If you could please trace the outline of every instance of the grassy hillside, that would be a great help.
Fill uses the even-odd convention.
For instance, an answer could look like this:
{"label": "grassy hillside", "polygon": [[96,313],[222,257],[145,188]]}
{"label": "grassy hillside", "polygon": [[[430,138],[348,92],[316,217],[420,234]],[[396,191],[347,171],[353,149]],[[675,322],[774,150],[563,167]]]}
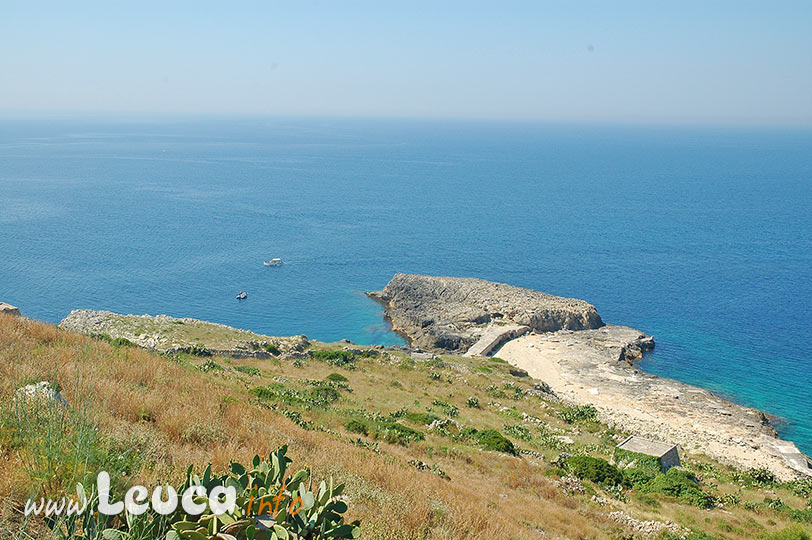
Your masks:
{"label": "grassy hillside", "polygon": [[[74,492],[77,480],[91,485],[97,470],[110,471],[118,498],[132,482],[152,487],[164,481],[180,484],[189,465],[225,471],[232,459],[245,464],[286,444],[295,468],[309,466],[316,477],[332,477],[347,484],[348,520],[360,519],[363,539],[586,538],[631,538],[652,530],[660,538],[803,538],[812,521],[812,482],[778,485],[762,471],[739,473],[699,456],[682,456],[687,471],[656,476],[642,461],[622,470],[612,465],[615,443],[625,436],[597,422],[589,407],[571,408],[549,395],[541,382],[511,374],[511,367],[501,361],[448,357],[418,362],[397,351],[344,350],[344,344],[311,344],[311,357],[296,359],[241,359],[155,354],[120,341],[92,338],[16,317],[0,316],[0,538],[49,538],[46,523],[22,519],[22,503],[30,496],[60,496]],[[18,387],[43,380],[58,386],[71,408],[48,418],[22,414],[13,398]]]}

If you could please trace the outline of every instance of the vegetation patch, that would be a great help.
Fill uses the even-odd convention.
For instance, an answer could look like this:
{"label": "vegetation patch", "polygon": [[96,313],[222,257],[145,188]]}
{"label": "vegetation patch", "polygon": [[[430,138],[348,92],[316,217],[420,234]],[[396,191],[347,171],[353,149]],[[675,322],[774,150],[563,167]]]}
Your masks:
{"label": "vegetation patch", "polygon": [[569,424],[584,422],[593,422],[597,420],[597,409],[591,405],[580,405],[574,406],[566,407],[559,412],[559,417],[564,421]]}
{"label": "vegetation patch", "polygon": [[641,453],[633,452],[619,448],[616,448],[614,452],[615,460],[621,467],[633,466],[633,468],[643,472],[647,475],[652,478],[656,476],[662,472],[662,467],[659,458]]}
{"label": "vegetation patch", "polygon": [[627,485],[622,471],[604,459],[587,456],[574,456],[566,459],[566,465],[577,478],[589,480],[599,485],[608,486]]}
{"label": "vegetation patch", "polygon": [[645,492],[662,494],[677,498],[689,504],[702,508],[712,508],[715,504],[715,499],[711,494],[704,492],[693,474],[687,471],[675,468],[671,468],[667,473],[658,475],[642,488]]}
{"label": "vegetation patch", "polygon": [[350,419],[345,423],[345,427],[349,432],[367,435],[369,431],[369,428],[366,422],[356,419]]}
{"label": "vegetation patch", "polygon": [[234,369],[238,372],[253,376],[257,376],[261,375],[261,371],[258,368],[249,366],[235,366]]}

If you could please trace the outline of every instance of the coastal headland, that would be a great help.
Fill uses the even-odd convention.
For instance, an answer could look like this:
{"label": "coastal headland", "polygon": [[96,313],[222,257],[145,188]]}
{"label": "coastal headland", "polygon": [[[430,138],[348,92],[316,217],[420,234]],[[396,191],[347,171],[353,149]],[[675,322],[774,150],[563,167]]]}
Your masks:
{"label": "coastal headland", "polygon": [[554,296],[540,292],[477,279],[396,274],[383,290],[367,293],[384,305],[386,319],[415,346],[446,353],[483,353],[499,357],[547,384],[561,398],[576,404],[590,404],[596,407],[602,420],[631,433],[679,445],[688,451],[705,454],[719,461],[743,469],[765,466],[782,479],[812,475],[812,461],[791,442],[780,439],[762,411],[735,404],[698,387],[644,373],[633,365],[654,345],[653,338],[635,329],[605,324],[594,306],[582,300]]}

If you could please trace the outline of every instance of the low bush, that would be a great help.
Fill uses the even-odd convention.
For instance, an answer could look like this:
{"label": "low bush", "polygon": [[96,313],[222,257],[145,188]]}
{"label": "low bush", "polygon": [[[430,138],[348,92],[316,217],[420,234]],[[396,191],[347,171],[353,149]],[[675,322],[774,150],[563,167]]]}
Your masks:
{"label": "low bush", "polygon": [[473,396],[467,399],[466,403],[468,407],[473,408],[478,408],[480,407],[478,398]]}
{"label": "low bush", "polygon": [[677,498],[689,504],[702,508],[712,508],[715,504],[715,500],[713,496],[707,493],[702,490],[693,474],[684,470],[673,468],[666,473],[658,475],[642,488],[646,492],[663,494]]}
{"label": "low bush", "polygon": [[311,398],[317,401],[331,404],[340,399],[340,392],[331,386],[317,386],[310,389],[308,393]]}
{"label": "low bush", "polygon": [[352,419],[345,422],[345,427],[349,432],[367,435],[369,430],[368,425],[364,422],[360,420],[356,419]]}
{"label": "low bush", "polygon": [[338,373],[330,373],[326,378],[326,380],[336,382],[346,382],[350,379]]}
{"label": "low bush", "polygon": [[476,438],[483,449],[493,451],[503,452],[512,455],[518,455],[518,449],[514,446],[512,442],[497,431],[492,429],[489,429],[476,433]]}
{"label": "low bush", "polygon": [[653,479],[657,475],[652,475],[649,471],[638,468],[631,468],[623,470],[623,475],[627,484],[636,489],[644,486]]}
{"label": "low bush", "polygon": [[566,459],[566,465],[572,472],[576,476],[581,479],[586,479],[598,484],[606,486],[626,485],[626,481],[622,471],[604,459],[587,456],[574,456]]}

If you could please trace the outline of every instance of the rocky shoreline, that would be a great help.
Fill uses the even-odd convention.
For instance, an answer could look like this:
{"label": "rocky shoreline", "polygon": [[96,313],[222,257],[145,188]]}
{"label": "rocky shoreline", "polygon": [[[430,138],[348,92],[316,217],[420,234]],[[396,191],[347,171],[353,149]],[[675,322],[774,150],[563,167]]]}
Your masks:
{"label": "rocky shoreline", "polygon": [[764,412],[734,404],[703,389],[641,372],[633,364],[655,345],[652,338],[632,328],[604,324],[594,307],[586,302],[476,279],[396,274],[383,291],[367,293],[384,305],[386,317],[397,331],[406,336],[413,345],[440,352],[496,355],[547,384],[559,397],[576,404],[591,404],[598,408],[602,420],[635,434],[677,444],[694,453],[704,453],[713,458],[741,469],[766,467],[783,480],[812,475],[812,461],[791,442],[780,439]]}
{"label": "rocky shoreline", "polygon": [[124,315],[106,311],[80,309],[73,311],[59,323],[59,327],[66,330],[91,335],[98,335],[116,339],[125,339],[139,346],[162,353],[169,353],[194,349],[212,354],[236,357],[249,357],[268,358],[273,355],[285,354],[300,351],[308,346],[307,336],[279,337],[266,336],[216,323],[189,318],[177,318],[165,315]]}

